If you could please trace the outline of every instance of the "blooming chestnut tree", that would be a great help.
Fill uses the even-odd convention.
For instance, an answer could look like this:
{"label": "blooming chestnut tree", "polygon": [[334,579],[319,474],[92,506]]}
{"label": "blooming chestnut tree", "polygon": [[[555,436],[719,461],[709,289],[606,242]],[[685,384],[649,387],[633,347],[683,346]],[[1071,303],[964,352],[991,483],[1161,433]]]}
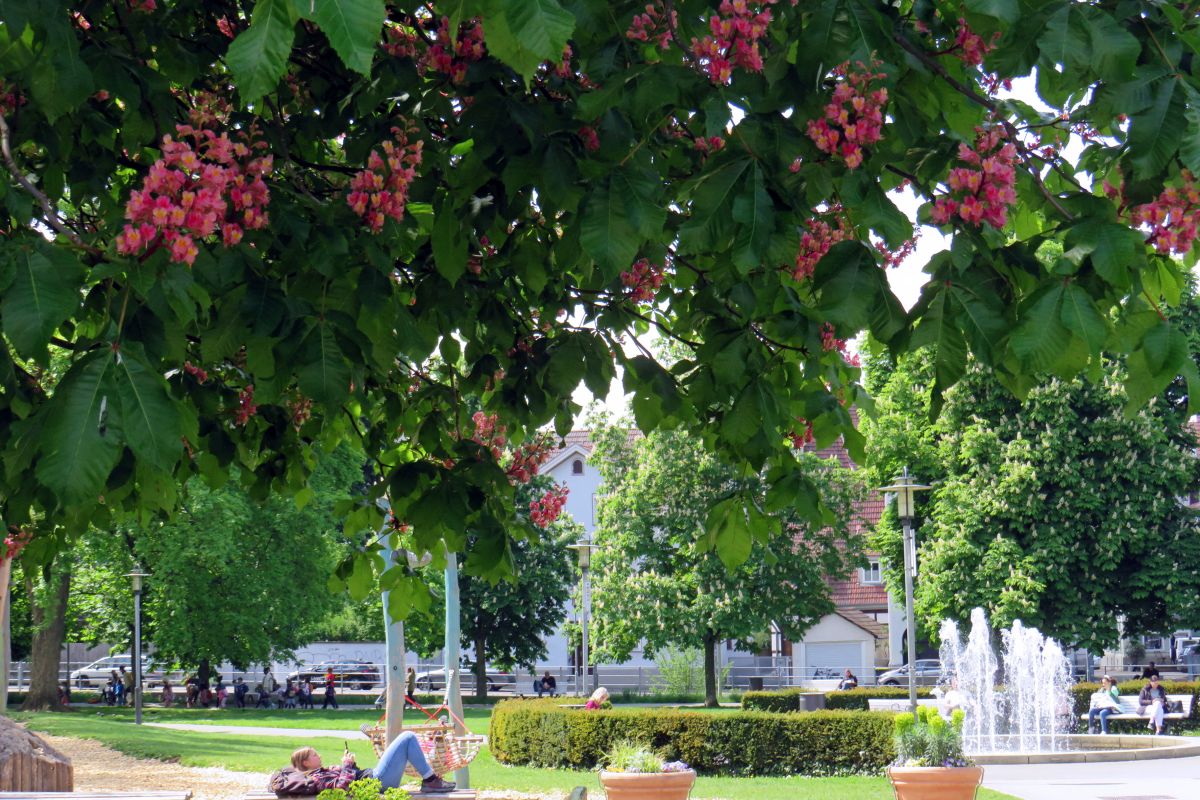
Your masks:
{"label": "blooming chestnut tree", "polygon": [[[517,447],[544,425],[567,431],[578,411],[571,393],[581,383],[602,395],[619,374],[640,427],[689,430],[733,469],[763,473],[780,491],[815,500],[789,444],[795,434],[825,444],[840,436],[862,457],[849,406],[866,403],[858,368],[837,345],[864,331],[896,351],[937,343],[936,394],[956,382],[971,352],[1020,394],[1043,372],[1071,377],[1111,350],[1129,353],[1129,403],[1138,406],[1189,366],[1186,342],[1166,318],[1193,252],[1199,141],[1194,19],[1170,4],[1011,0],[930,1],[793,0],[435,0],[421,3],[374,0],[7,0],[0,9],[0,162],[3,166],[0,259],[0,516],[7,525],[104,525],[116,515],[172,512],[178,483],[197,473],[218,484],[235,464],[254,495],[303,491],[317,449],[356,438],[376,462],[376,485],[426,549],[463,548],[468,528],[484,554],[474,562],[503,573],[514,537],[538,535],[531,525],[510,526],[514,487],[501,463],[474,439],[467,399],[498,418]],[[930,278],[916,307],[906,312],[888,288],[885,270],[914,234],[889,192],[904,186],[925,201],[920,216],[953,237],[953,247],[925,266]],[[650,330],[690,352],[668,369],[644,345]],[[361,503],[346,524],[365,530],[383,522],[374,502]],[[1047,112],[1005,89],[1026,76]],[[1048,267],[1033,256],[1054,241],[1064,254]],[[754,518],[755,497],[737,496],[742,520]],[[1083,152],[1073,161],[1059,155],[1077,141]]]}

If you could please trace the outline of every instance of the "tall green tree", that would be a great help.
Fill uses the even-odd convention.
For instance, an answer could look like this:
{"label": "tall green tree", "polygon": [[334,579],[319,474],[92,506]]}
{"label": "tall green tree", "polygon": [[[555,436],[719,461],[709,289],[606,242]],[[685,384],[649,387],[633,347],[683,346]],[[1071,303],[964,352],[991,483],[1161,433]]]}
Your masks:
{"label": "tall green tree", "polygon": [[[870,448],[894,469],[907,455],[894,447],[897,429],[916,431],[907,454],[937,485],[920,512],[917,614],[931,634],[945,616],[965,623],[973,606],[983,607],[1003,627],[1018,618],[1071,645],[1099,651],[1118,642],[1120,617],[1129,631],[1164,632],[1200,622],[1196,597],[1200,582],[1200,519],[1177,500],[1200,481],[1200,464],[1194,456],[1196,441],[1179,406],[1160,396],[1132,415],[1127,414],[1121,367],[1112,363],[1093,380],[1048,378],[1021,402],[1012,397],[986,368],[976,366],[948,395],[939,420],[929,422],[928,394],[912,391],[929,372],[930,359],[915,358],[891,371],[880,399],[881,416],[864,424]],[[902,564],[895,517],[888,513],[881,522],[878,542],[892,564]],[[893,592],[900,588],[897,570],[888,571]]]}
{"label": "tall green tree", "polygon": [[[1182,334],[1155,311],[1176,300],[1193,244],[1192,175],[1199,166],[1195,20],[1168,3],[836,1],[714,4],[708,0],[559,0],[148,2],[7,0],[0,11],[0,166],[4,171],[0,250],[0,509],[4,524],[112,529],[114,516],[178,512],[181,486],[199,473],[216,482],[236,471],[255,497],[304,491],[314,448],[353,438],[377,461],[391,508],[412,526],[422,551],[462,550],[474,530],[477,564],[499,574],[513,570],[511,543],[533,532],[513,522],[513,488],[462,410],[471,399],[499,417],[516,443],[550,422],[565,433],[578,410],[571,393],[581,382],[603,395],[620,368],[639,428],[688,430],[735,470],[802,493],[810,510],[820,493],[785,440],[797,426],[862,453],[848,408],[862,400],[858,372],[836,345],[865,329],[900,352],[936,341],[935,398],[962,375],[969,354],[996,366],[1015,393],[1048,368],[1068,377],[1097,364],[1104,349],[1129,352],[1128,401],[1137,406],[1190,367]],[[953,250],[932,260],[920,302],[907,314],[890,291],[876,239],[899,249],[914,228],[887,193],[904,183],[923,201],[921,217],[954,236]],[[668,368],[639,344],[650,326],[686,345],[690,356]],[[1005,80],[1036,75],[1032,89],[1052,112],[996,92]],[[728,552],[752,554],[753,533],[712,518],[704,535],[742,540]],[[348,520],[355,532],[380,529],[381,514],[367,501]],[[1046,241],[1063,243],[1063,258],[1048,268],[1033,257]],[[353,581],[370,587],[374,549],[366,549]],[[1076,162],[1052,149],[1083,137],[1086,147]],[[44,371],[54,352],[68,361],[61,378]],[[748,515],[755,502],[748,488],[733,500]]]}
{"label": "tall green tree", "polygon": [[[495,581],[479,574],[471,562],[475,547],[469,547],[459,575],[460,644],[474,653],[472,668],[476,698],[486,699],[488,687],[486,676],[488,668],[511,669],[520,666],[532,669],[537,661],[547,658],[546,640],[566,619],[566,608],[576,576],[574,553],[566,546],[582,537],[583,527],[563,513],[540,535],[515,541],[512,555],[514,569],[510,577]],[[406,644],[420,654],[430,654],[443,648],[445,609],[444,581],[440,568],[428,567],[423,570],[435,596],[428,613],[411,615],[405,629]],[[554,482],[541,476],[518,490],[516,496],[527,514],[530,504],[541,499]]]}
{"label": "tall green tree", "polygon": [[[805,477],[820,493],[825,524],[813,525],[793,507],[798,496],[766,488],[756,476],[742,477],[705,448],[704,443],[681,431],[658,432],[631,442],[627,426],[607,425],[592,433],[597,443],[592,458],[604,478],[596,532],[595,601],[598,652],[624,660],[641,641],[650,652],[673,646],[703,650],[706,705],[717,705],[716,647],[727,638],[747,646],[769,633],[772,624],[795,640],[832,609],[828,580],[844,577],[859,560],[864,543],[852,524],[854,503],[863,494],[856,476],[839,465],[810,454],[797,456]],[[731,498],[748,491],[756,500],[748,515]],[[715,536],[704,536],[705,528],[718,531]]]}

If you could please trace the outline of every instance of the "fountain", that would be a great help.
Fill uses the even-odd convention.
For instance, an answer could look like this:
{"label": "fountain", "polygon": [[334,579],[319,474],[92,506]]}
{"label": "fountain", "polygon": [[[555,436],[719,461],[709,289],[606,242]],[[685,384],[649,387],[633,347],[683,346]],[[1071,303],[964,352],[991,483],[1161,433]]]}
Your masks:
{"label": "fountain", "polygon": [[1059,643],[1016,620],[1008,630],[1000,630],[1001,652],[997,657],[985,612],[979,607],[971,612],[971,629],[964,643],[956,622],[947,619],[940,627],[940,653],[944,679],[955,681],[964,701],[963,749],[980,764],[1119,760],[1172,757],[1200,754],[1200,744],[1193,739],[1164,736],[1099,736],[1070,734],[1074,715],[1070,692],[1072,681],[1071,667]]}

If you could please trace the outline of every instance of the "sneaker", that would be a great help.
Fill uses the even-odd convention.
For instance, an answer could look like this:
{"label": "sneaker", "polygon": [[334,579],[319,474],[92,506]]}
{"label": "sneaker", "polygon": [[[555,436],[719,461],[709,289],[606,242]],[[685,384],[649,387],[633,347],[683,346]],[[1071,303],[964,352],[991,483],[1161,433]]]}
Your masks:
{"label": "sneaker", "polygon": [[435,775],[422,780],[420,789],[421,793],[440,794],[449,793],[455,790],[455,784],[445,781],[439,776]]}

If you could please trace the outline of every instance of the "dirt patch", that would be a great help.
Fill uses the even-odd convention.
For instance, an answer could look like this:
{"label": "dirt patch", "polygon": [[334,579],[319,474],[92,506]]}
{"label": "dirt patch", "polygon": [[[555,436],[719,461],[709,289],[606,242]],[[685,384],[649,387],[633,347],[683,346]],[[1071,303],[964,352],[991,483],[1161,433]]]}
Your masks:
{"label": "dirt patch", "polygon": [[[160,761],[134,758],[107,747],[95,741],[38,734],[54,747],[71,758],[74,765],[75,791],[135,791],[139,790],[180,791],[192,790],[194,800],[232,800],[243,796],[250,791],[260,791],[266,788],[267,775],[233,771],[217,767],[189,767]],[[558,793],[542,795],[495,791],[480,791],[478,800],[562,800],[566,794]]]}
{"label": "dirt patch", "polygon": [[135,791],[139,790],[182,791],[191,790],[197,800],[228,800],[241,797],[248,791],[265,789],[266,777],[256,773],[236,772],[217,767],[189,767],[159,761],[133,758],[92,740],[49,736],[45,734],[39,734],[53,746],[69,756],[73,760],[76,791]]}

